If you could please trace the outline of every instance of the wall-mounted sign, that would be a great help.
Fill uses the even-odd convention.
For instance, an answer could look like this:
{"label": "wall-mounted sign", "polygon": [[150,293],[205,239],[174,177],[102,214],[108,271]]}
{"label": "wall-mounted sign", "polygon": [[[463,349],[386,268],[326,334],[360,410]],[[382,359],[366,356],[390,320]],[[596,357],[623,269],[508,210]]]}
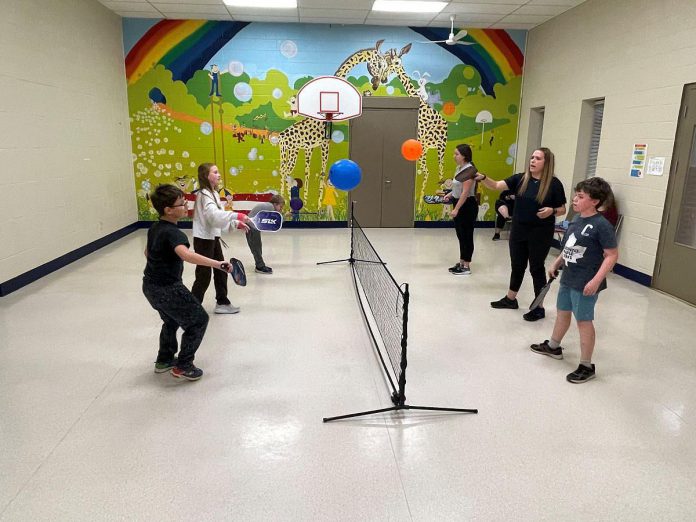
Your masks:
{"label": "wall-mounted sign", "polygon": [[634,144],[633,148],[631,165],[630,174],[631,177],[642,178],[644,177],[644,173],[647,154],[647,144]]}

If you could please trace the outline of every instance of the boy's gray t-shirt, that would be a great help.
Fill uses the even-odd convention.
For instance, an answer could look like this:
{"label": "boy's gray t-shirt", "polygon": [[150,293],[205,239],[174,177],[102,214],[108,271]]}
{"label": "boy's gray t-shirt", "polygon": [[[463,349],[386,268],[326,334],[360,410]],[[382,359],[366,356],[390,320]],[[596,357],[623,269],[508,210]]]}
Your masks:
{"label": "boy's gray t-shirt", "polygon": [[256,216],[259,212],[264,211],[274,211],[275,209],[272,203],[268,202],[262,202],[255,205],[249,212],[248,217],[252,218]]}
{"label": "boy's gray t-shirt", "polygon": [[[614,230],[611,224],[600,213],[587,217],[578,216],[571,222],[562,242],[562,252],[564,267],[561,278],[561,284],[577,290],[582,291],[587,283],[593,278],[598,271],[604,259],[604,249],[611,249],[616,248],[617,244]],[[600,285],[598,291],[604,290],[607,286],[605,278]]]}

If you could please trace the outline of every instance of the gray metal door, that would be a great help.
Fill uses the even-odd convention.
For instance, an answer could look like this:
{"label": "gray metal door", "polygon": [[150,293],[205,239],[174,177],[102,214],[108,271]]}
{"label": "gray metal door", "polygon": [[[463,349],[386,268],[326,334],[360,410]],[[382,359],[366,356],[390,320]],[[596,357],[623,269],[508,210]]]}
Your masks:
{"label": "gray metal door", "polygon": [[417,129],[418,99],[405,97],[364,97],[362,116],[350,120],[350,158],[361,166],[363,177],[361,183],[349,195],[350,200],[355,201],[356,218],[363,227],[413,227],[415,182],[415,163],[405,160],[401,155],[401,145],[407,139],[416,137]]}
{"label": "gray metal door", "polygon": [[696,83],[684,87],[670,175],[663,217],[653,282],[654,287],[692,304],[696,304],[696,278],[689,276],[696,265]]}

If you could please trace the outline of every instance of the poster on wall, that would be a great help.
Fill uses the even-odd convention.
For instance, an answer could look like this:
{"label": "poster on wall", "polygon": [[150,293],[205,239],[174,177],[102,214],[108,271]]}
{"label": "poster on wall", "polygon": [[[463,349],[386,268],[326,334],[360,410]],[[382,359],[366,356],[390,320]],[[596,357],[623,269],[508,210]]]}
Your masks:
{"label": "poster on wall", "polygon": [[647,171],[648,175],[659,176],[663,176],[665,161],[666,157],[651,157],[648,161]]}
{"label": "poster on wall", "polygon": [[640,178],[644,177],[645,166],[647,154],[647,144],[634,144],[633,148],[631,165],[630,174],[631,177]]}

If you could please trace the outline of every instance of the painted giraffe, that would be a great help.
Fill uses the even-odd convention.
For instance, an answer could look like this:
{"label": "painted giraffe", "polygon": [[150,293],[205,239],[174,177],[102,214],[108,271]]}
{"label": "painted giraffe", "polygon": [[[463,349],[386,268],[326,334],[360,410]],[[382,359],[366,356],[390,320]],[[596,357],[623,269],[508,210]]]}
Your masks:
{"label": "painted giraffe", "polygon": [[418,200],[418,211],[422,209],[423,199],[429,175],[426,163],[427,150],[433,148],[437,149],[439,180],[443,179],[444,156],[447,142],[447,133],[448,129],[446,120],[435,110],[424,101],[403,68],[401,57],[410,51],[411,47],[410,43],[397,52],[395,48],[388,51],[389,73],[394,72],[404,87],[408,96],[419,98],[417,129],[417,138],[423,147],[423,152],[418,160],[418,174],[423,174],[421,190]]}
{"label": "painted giraffe", "polygon": [[[306,202],[309,188],[310,165],[313,152],[316,147],[321,147],[322,176],[326,175],[326,170],[328,159],[330,138],[325,138],[325,122],[307,118],[293,124],[279,134],[280,160],[281,194],[285,194],[289,189],[288,179],[290,179],[298,157],[300,149],[304,150],[305,160],[305,174],[303,198]],[[348,57],[337,69],[335,76],[345,78],[348,72],[361,63],[366,63],[371,79],[372,88],[376,90],[381,83],[386,83],[388,72],[387,54],[378,51],[384,40],[378,40],[374,47],[357,51]],[[320,182],[319,207],[323,196],[323,186]]]}

